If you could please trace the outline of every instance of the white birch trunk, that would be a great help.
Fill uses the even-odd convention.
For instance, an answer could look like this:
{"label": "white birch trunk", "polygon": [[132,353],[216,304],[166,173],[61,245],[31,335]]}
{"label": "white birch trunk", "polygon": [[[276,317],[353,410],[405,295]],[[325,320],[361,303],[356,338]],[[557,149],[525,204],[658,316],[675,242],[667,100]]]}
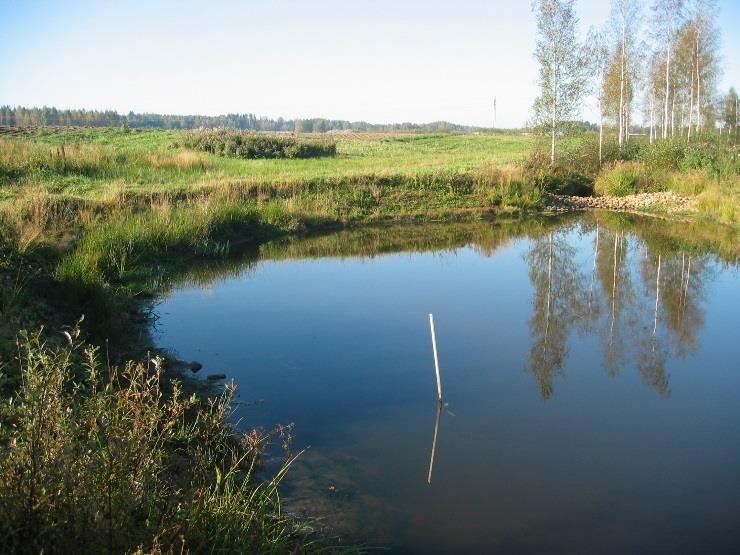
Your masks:
{"label": "white birch trunk", "polygon": [[624,140],[624,96],[625,62],[625,48],[626,24],[623,19],[622,24],[622,34],[621,57],[620,93],[619,120],[619,140],[618,140],[620,151],[621,152]]}
{"label": "white birch trunk", "polygon": [[699,31],[697,29],[696,48],[696,73],[697,83],[696,81],[697,91],[696,114],[697,114],[696,121],[696,129],[697,135],[700,131],[701,125],[701,100],[700,77],[700,72],[699,59],[700,55],[699,48],[699,39],[698,35]]}
{"label": "white birch trunk", "polygon": [[668,139],[668,125],[669,107],[670,85],[670,58],[671,52],[670,43],[669,41],[667,48],[666,71],[666,83],[664,104],[663,125],[663,139]]}

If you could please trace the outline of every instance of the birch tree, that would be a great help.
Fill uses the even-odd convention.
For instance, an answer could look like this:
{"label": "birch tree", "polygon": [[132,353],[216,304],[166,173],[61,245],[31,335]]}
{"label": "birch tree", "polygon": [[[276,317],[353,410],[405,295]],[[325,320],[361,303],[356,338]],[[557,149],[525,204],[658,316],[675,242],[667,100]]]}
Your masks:
{"label": "birch tree", "polygon": [[609,59],[609,51],[606,39],[604,34],[593,28],[589,30],[588,36],[586,41],[591,73],[596,78],[596,91],[599,115],[599,166],[601,166],[603,161],[604,126],[606,91],[605,82]]}
{"label": "birch tree", "polygon": [[663,126],[662,135],[663,139],[667,139],[669,135],[670,116],[669,112],[672,78],[671,73],[672,53],[677,31],[682,20],[685,0],[655,0],[652,7],[654,15],[653,19],[654,31],[659,44],[665,50],[665,88],[663,112]]}
{"label": "birch tree", "polygon": [[728,136],[732,137],[735,142],[737,141],[738,127],[738,108],[740,103],[737,93],[733,86],[729,91],[723,100],[722,107],[722,118],[724,125],[728,132]]}
{"label": "birch tree", "polygon": [[649,140],[651,145],[657,138],[658,133],[657,128],[662,126],[662,122],[660,106],[665,89],[665,75],[663,71],[665,63],[661,52],[654,52],[650,60],[648,68],[647,87],[645,102],[646,112],[646,118],[649,123]]}
{"label": "birch tree", "polygon": [[715,93],[716,81],[719,74],[719,32],[716,25],[717,9],[715,0],[693,0],[690,5],[690,21],[694,43],[693,56],[696,86],[695,119],[695,130],[697,134],[705,125],[705,113],[711,105],[711,100]]}
{"label": "birch tree", "polygon": [[537,21],[537,41],[535,56],[540,65],[539,78],[540,94],[534,102],[535,121],[548,129],[551,139],[551,165],[556,161],[556,137],[564,121],[576,114],[587,86],[587,62],[583,46],[578,39],[578,18],[575,13],[574,6],[575,0],[534,0],[532,5]]}
{"label": "birch tree", "polygon": [[632,85],[637,75],[636,49],[637,43],[638,28],[642,6],[639,0],[612,0],[610,26],[613,36],[613,46],[614,58],[617,63],[618,71],[617,75],[619,86],[619,99],[616,117],[619,137],[618,142],[621,150],[628,137],[632,103]]}

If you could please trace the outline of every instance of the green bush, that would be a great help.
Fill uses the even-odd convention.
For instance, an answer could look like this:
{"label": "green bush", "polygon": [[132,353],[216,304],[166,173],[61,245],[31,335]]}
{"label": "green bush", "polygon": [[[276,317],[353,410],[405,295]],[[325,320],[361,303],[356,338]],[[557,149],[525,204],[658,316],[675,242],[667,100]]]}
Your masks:
{"label": "green bush", "polygon": [[[588,160],[591,155],[587,150],[582,153],[580,144],[571,148],[562,149],[560,158],[555,165],[551,165],[549,154],[542,149],[535,150],[529,159],[525,162],[523,170],[526,181],[543,193],[577,196],[589,196],[593,194],[592,180],[586,166],[589,164]],[[598,168],[598,157],[595,163]]]}
{"label": "green bush", "polygon": [[686,148],[685,143],[675,140],[661,140],[651,144],[648,143],[642,144],[634,159],[643,163],[648,167],[652,169],[674,170],[678,170],[684,157]]}
{"label": "green bush", "polygon": [[296,159],[336,156],[336,143],[325,140],[318,140],[300,139],[288,136],[264,135],[251,132],[231,130],[213,130],[211,131],[196,131],[184,133],[181,142],[176,142],[175,146],[184,146],[189,148],[222,156],[246,159],[275,159],[279,158]]}

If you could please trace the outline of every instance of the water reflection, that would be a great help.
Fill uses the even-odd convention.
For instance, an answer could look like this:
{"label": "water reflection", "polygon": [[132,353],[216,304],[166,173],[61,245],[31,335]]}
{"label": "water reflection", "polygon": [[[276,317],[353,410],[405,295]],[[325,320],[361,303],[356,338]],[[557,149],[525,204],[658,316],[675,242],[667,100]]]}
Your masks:
{"label": "water reflection", "polygon": [[431,485],[432,479],[434,462],[435,458],[438,435],[440,424],[441,416],[443,408],[443,402],[438,400],[437,404],[437,408],[434,429],[432,444],[427,483]]}
{"label": "water reflection", "polygon": [[[234,377],[245,399],[266,399],[262,405],[237,405],[235,419],[254,426],[296,422],[296,442],[311,447],[284,483],[289,510],[325,518],[333,533],[403,552],[595,552],[668,551],[676,544],[707,547],[701,540],[720,530],[733,530],[730,520],[740,512],[740,461],[737,357],[737,259],[740,242],[735,231],[701,224],[681,224],[614,214],[587,214],[574,217],[369,228],[277,241],[226,261],[201,264],[178,277],[161,309],[161,343],[213,370]],[[439,361],[445,372],[445,397],[455,403],[456,418],[447,418],[438,404],[432,431],[431,403],[436,402],[427,313],[439,314],[437,330],[446,343]],[[728,533],[715,547],[731,544],[738,537]]]}
{"label": "water reflection", "polygon": [[[541,397],[546,400],[553,394],[555,377],[563,377],[562,368],[568,354],[568,343],[575,329],[580,334],[598,337],[604,366],[608,375],[614,377],[634,358],[644,383],[663,396],[671,395],[666,360],[674,357],[683,358],[696,351],[704,318],[701,303],[707,284],[712,278],[709,261],[716,255],[706,253],[694,255],[664,242],[652,243],[641,240],[639,224],[624,230],[597,219],[593,231],[593,259],[591,264],[578,262],[572,226],[564,225],[545,234],[530,236],[530,246],[524,257],[529,267],[529,278],[533,287],[532,316],[529,323],[532,340],[529,359],[525,371],[532,374],[538,383]],[[591,222],[580,222],[577,231],[581,235],[590,233]]]}

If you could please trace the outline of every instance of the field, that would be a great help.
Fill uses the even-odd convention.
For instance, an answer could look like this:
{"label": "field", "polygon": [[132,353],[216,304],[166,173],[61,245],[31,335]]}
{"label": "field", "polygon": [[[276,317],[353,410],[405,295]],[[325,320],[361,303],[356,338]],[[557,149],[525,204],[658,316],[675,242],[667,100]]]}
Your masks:
{"label": "field", "polygon": [[0,140],[0,160],[14,149],[31,149],[36,159],[59,157],[59,145],[65,145],[65,156],[71,161],[78,158],[85,163],[78,171],[61,171],[31,163],[20,165],[13,176],[0,176],[0,199],[7,201],[23,195],[23,190],[41,190],[56,195],[96,199],[104,198],[110,191],[142,193],[179,193],[237,182],[280,185],[293,184],[309,179],[341,180],[370,175],[416,176],[438,173],[468,173],[489,164],[504,165],[520,162],[528,156],[536,144],[535,137],[518,134],[456,135],[368,134],[336,135],[337,157],[300,160],[240,160],[215,156],[172,147],[182,134],[177,131],[137,131],[81,129],[37,131]]}

